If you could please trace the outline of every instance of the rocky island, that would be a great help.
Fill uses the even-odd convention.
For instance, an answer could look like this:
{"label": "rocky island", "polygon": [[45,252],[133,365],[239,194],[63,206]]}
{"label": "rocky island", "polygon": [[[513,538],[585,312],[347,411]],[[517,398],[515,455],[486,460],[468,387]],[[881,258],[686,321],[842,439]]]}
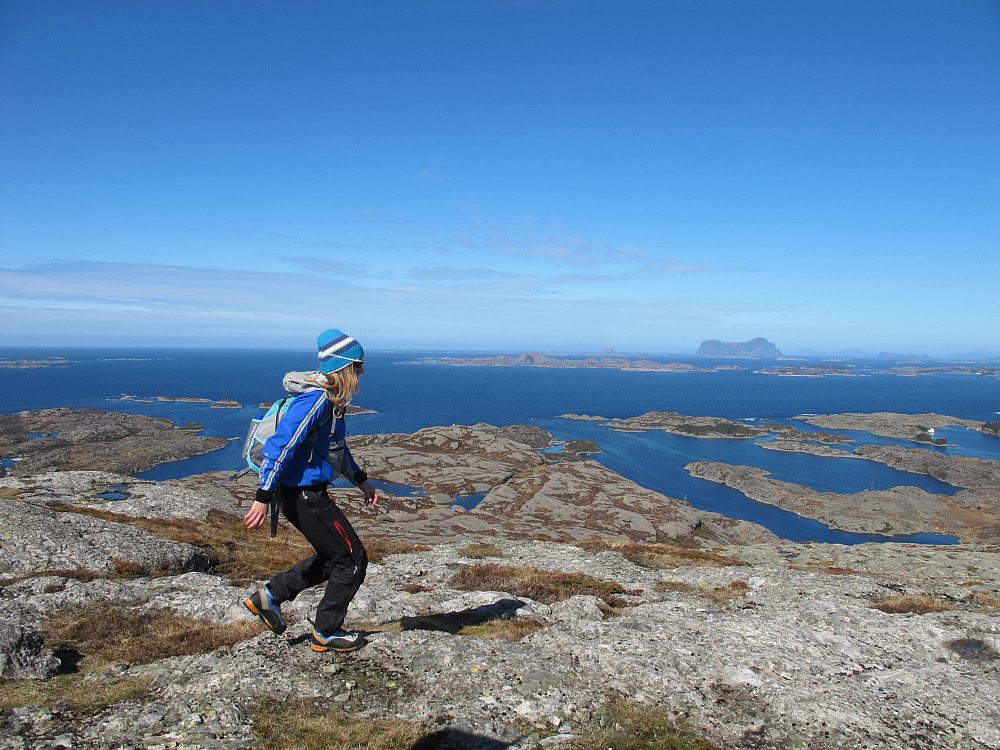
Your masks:
{"label": "rocky island", "polygon": [[745,342],[724,342],[716,339],[703,341],[696,352],[696,356],[721,358],[736,357],[765,358],[779,358],[783,355],[776,346],[762,337],[758,337]]}
{"label": "rocky island", "polygon": [[981,431],[985,423],[981,422],[932,413],[910,415],[890,412],[876,412],[874,413],[850,413],[823,415],[800,415],[793,418],[826,429],[862,431],[883,437],[909,439],[924,442],[931,442],[930,430],[951,426],[959,426]]}
{"label": "rocky island", "polygon": [[661,363],[646,359],[634,359],[603,357],[590,357],[583,359],[556,357],[540,353],[526,353],[518,356],[506,355],[475,358],[463,358],[449,357],[414,360],[413,364],[443,364],[456,366],[504,367],[588,368],[595,369],[611,369],[633,371],[681,372],[706,372],[736,369],[732,366],[708,367],[701,367],[685,363]]}
{"label": "rocky island", "polygon": [[141,473],[167,461],[175,461],[219,449],[229,443],[226,438],[201,436],[202,426],[193,423],[180,428],[168,419],[93,409],[56,408],[24,411],[9,415],[0,415],[0,456],[14,463],[6,471],[18,476],[25,476],[51,469],[105,470],[125,474]]}
{"label": "rocky island", "polygon": [[0,368],[5,369],[33,369],[49,367],[64,367],[70,365],[69,361],[62,358],[55,357],[35,360],[23,359],[12,360],[10,359],[0,359]]}
{"label": "rocky island", "polygon": [[[772,479],[768,471],[752,466],[737,466],[716,462],[693,462],[684,467],[692,476],[729,486],[754,500],[779,507],[801,516],[815,519],[833,528],[858,533],[893,535],[920,533],[934,533],[955,536],[965,542],[995,542],[1000,536],[1000,485],[988,485],[958,492],[953,495],[934,494],[916,487],[900,486],[888,489],[845,494],[819,492],[803,485]],[[1000,462],[990,462],[999,468]]]}
{"label": "rocky island", "polygon": [[[839,444],[855,442],[849,437],[823,431],[807,433],[785,424],[766,424],[758,426],[751,426],[741,422],[718,417],[685,415],[670,411],[653,411],[635,417],[606,420],[604,426],[618,432],[636,432],[657,430],[691,437],[733,439],[751,439],[772,436],[784,441],[799,441],[806,443]],[[602,418],[568,414],[560,418],[594,421],[601,421]]]}
{"label": "rocky island", "polygon": [[[370,574],[348,612],[348,626],[364,631],[369,645],[349,655],[315,655],[304,644],[321,590],[310,590],[283,608],[291,626],[281,638],[264,631],[238,604],[248,585],[309,552],[283,522],[277,541],[239,524],[256,486],[250,476],[228,482],[224,473],[156,483],[105,471],[49,471],[0,479],[0,504],[5,520],[0,557],[0,591],[6,615],[0,626],[0,748],[286,748],[304,721],[320,746],[348,746],[347,731],[400,750],[460,748],[471,750],[595,750],[623,746],[628,728],[642,724],[702,743],[691,747],[739,750],[786,747],[830,748],[999,750],[1000,551],[984,523],[997,507],[975,507],[958,496],[940,507],[922,499],[906,511],[926,524],[950,522],[974,543],[952,546],[897,544],[832,545],[787,543],[756,524],[723,518],[640,486],[583,457],[560,460],[551,435],[535,427],[476,425],[427,428],[412,434],[354,436],[351,447],[371,476],[417,489],[385,497],[375,510],[361,506],[355,489],[332,489],[370,549]],[[862,522],[876,527],[878,503],[908,503],[913,494],[863,504]],[[792,502],[798,491],[779,484],[768,491]],[[453,501],[472,492],[483,496],[471,510]],[[763,486],[769,477],[746,471],[746,488]],[[720,479],[727,469],[709,465],[698,470]]]}

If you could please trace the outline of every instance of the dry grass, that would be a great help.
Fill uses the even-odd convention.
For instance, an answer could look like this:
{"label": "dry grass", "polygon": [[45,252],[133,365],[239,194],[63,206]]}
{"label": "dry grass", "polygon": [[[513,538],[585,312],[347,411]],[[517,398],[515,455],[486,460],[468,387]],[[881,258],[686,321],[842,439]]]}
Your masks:
{"label": "dry grass", "polygon": [[491,563],[466,567],[458,572],[450,579],[450,585],[457,589],[471,591],[500,591],[507,592],[516,597],[526,597],[545,604],[550,604],[567,599],[575,595],[592,595],[601,599],[611,608],[624,606],[626,602],[618,594],[628,593],[619,583],[597,580],[583,574],[548,571],[530,566],[517,567],[505,566]]}
{"label": "dry grass", "polygon": [[745,595],[749,590],[749,585],[742,581],[734,581],[726,586],[712,588],[700,594],[709,600],[718,604],[725,604],[736,598]]}
{"label": "dry grass", "polygon": [[489,639],[500,639],[512,641],[517,641],[545,627],[543,623],[537,620],[529,618],[516,618],[512,619],[493,620],[480,624],[467,626],[458,631],[458,635]]}
{"label": "dry grass", "polygon": [[[60,569],[37,571],[14,577],[6,578],[0,578],[0,585],[9,585],[33,578],[50,577],[57,577],[77,580],[84,583],[99,579],[122,580],[129,580],[141,577],[158,577],[170,574],[170,571],[150,567],[134,562],[116,559],[112,563],[112,571],[96,571],[85,568],[67,569]],[[45,593],[61,590],[65,587],[57,584],[45,587]]]}
{"label": "dry grass", "polygon": [[430,551],[432,548],[426,545],[414,544],[402,541],[390,539],[373,538],[363,539],[364,545],[370,561],[381,564],[387,555]]}
{"label": "dry grass", "polygon": [[507,556],[500,548],[491,543],[478,542],[474,542],[467,545],[458,552],[459,556],[464,557],[478,558],[485,557],[498,557],[502,558]]}
{"label": "dry grass", "polygon": [[579,737],[559,747],[570,750],[719,750],[716,746],[701,738],[682,724],[673,721],[667,712],[659,708],[630,704],[622,700],[615,700],[605,710],[605,716],[598,727],[587,727],[585,731],[578,731]]}
{"label": "dry grass", "polygon": [[222,625],[174,615],[167,611],[138,611],[96,605],[51,619],[43,627],[44,639],[49,646],[62,654],[64,665],[71,662],[77,671],[44,680],[0,680],[0,711],[31,704],[51,706],[62,704],[85,709],[101,708],[132,698],[144,692],[149,684],[150,677],[103,680],[86,680],[84,675],[104,669],[113,664],[144,664],[171,656],[204,653],[245,640],[260,633],[263,627],[256,623],[239,623]]}
{"label": "dry grass", "polygon": [[743,581],[734,581],[726,586],[715,587],[711,588],[695,586],[687,583],[672,581],[662,581],[656,585],[655,590],[661,592],[678,592],[695,595],[717,604],[722,605],[747,593],[751,587]]}
{"label": "dry grass", "polygon": [[870,608],[893,614],[922,614],[954,610],[954,606],[925,595],[903,595],[886,598],[875,604]]}
{"label": "dry grass", "polygon": [[103,708],[132,698],[146,691],[152,677],[126,678],[104,681],[84,680],[81,674],[59,675],[47,680],[0,680],[0,710],[7,710],[29,705],[53,706],[63,704],[86,709]]}
{"label": "dry grass", "polygon": [[748,566],[747,562],[703,550],[690,549],[678,546],[660,543],[640,544],[627,541],[596,538],[580,542],[575,546],[592,551],[618,551],[627,559],[636,564],[655,569],[671,569],[684,566],[705,566],[709,567]]}
{"label": "dry grass", "polygon": [[[430,726],[397,719],[375,719],[353,718],[329,708],[314,699],[293,701],[271,701],[260,704],[253,715],[255,747],[265,750],[326,750],[331,747],[358,750],[435,750],[465,746],[469,739],[448,729],[435,731]],[[667,712],[657,708],[632,705],[618,699],[602,711],[599,718],[578,728],[578,738],[559,746],[571,750],[719,750],[716,746],[699,737],[688,728],[671,720]]]}
{"label": "dry grass", "polygon": [[313,701],[274,701],[261,704],[253,714],[255,746],[265,750],[285,750],[290,747],[299,750],[327,750],[331,748],[342,748],[354,750],[410,750],[430,729],[426,726],[399,719],[371,719],[351,718]]}
{"label": "dry grass", "polygon": [[55,618],[44,625],[45,641],[50,647],[78,653],[81,657],[78,667],[83,673],[96,671],[116,663],[143,664],[173,656],[204,653],[251,638],[263,631],[258,622],[246,623],[218,624],[173,614],[170,610],[129,610],[97,605]]}
{"label": "dry grass", "polygon": [[517,641],[545,627],[544,623],[530,618],[492,618],[474,610],[458,612],[438,613],[404,617],[400,619],[381,623],[368,622],[354,623],[353,628],[363,632],[389,632],[396,633],[412,630],[425,630],[486,639],[500,639]]}
{"label": "dry grass", "polygon": [[976,606],[996,609],[1000,609],[1000,594],[976,591],[978,592],[972,592],[963,598],[962,601]]}

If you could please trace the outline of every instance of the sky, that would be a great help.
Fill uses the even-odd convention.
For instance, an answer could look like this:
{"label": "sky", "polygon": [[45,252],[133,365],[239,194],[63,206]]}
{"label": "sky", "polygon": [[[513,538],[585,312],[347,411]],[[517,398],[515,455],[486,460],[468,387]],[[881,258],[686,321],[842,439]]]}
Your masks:
{"label": "sky", "polygon": [[763,336],[786,353],[898,352],[951,357],[1000,349],[1000,1],[988,0],[107,0],[0,0],[0,346],[44,345],[311,348],[319,331],[337,326],[373,349],[693,353],[705,339],[741,341]]}

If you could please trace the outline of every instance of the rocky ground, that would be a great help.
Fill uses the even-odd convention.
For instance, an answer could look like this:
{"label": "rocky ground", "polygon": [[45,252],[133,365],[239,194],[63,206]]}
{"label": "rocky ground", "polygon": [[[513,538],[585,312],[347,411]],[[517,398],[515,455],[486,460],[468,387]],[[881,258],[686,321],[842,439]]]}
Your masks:
{"label": "rocky ground", "polygon": [[[510,540],[496,534],[494,557],[469,550],[466,540],[438,543],[425,550],[391,555],[373,566],[349,613],[349,623],[367,632],[368,646],[350,655],[314,654],[304,642],[320,592],[312,590],[284,608],[293,625],[282,638],[267,632],[207,653],[177,656],[143,664],[118,663],[86,677],[95,687],[131,678],[148,680],[146,689],[127,700],[84,710],[67,705],[26,705],[3,712],[0,748],[109,748],[250,747],[254,740],[253,715],[262,702],[306,700],[362,718],[398,717],[462,731],[463,747],[534,748],[568,741],[588,728],[612,696],[666,708],[723,748],[1000,748],[1000,711],[994,698],[1000,688],[999,549],[902,545],[834,546],[771,542],[719,549],[732,565],[704,566],[697,558],[662,569],[638,563],[627,551],[591,550],[559,542]],[[118,559],[145,563],[168,548],[175,575],[151,578],[79,580],[63,572],[23,578],[74,557],[82,567],[98,567],[110,554],[88,543],[91,518],[63,510],[61,525],[80,529],[80,535],[46,538],[43,524],[31,528],[41,544],[62,549],[60,556],[32,558],[0,588],[7,617],[0,633],[5,678],[53,679],[60,663],[41,637],[43,622],[53,615],[100,602],[123,612],[168,606],[176,613],[222,624],[251,619],[237,604],[247,590],[201,568],[197,550],[149,538],[116,548]],[[454,574],[484,564],[582,574],[617,585],[621,592],[613,612],[595,595],[577,595],[549,604],[506,590],[463,590]],[[461,635],[449,623],[512,620],[532,621],[537,629],[517,641]],[[75,494],[122,477],[77,474],[72,482],[49,483],[45,488],[63,502],[87,501]],[[924,595],[943,605],[939,612],[890,614],[872,606],[899,595]],[[182,488],[164,485],[146,492],[185,507],[191,499]],[[49,520],[37,497],[10,500]]]}
{"label": "rocky ground", "polygon": [[[249,748],[260,741],[259,712],[272,700],[365,719],[401,718],[447,734],[454,748],[552,748],[592,734],[616,696],[638,706],[660,706],[721,748],[1000,748],[1000,547],[992,542],[942,547],[899,544],[832,545],[787,543],[759,526],[723,518],[643,488],[574,453],[538,453],[553,442],[545,431],[477,425],[428,428],[413,434],[356,438],[353,451],[372,476],[428,488],[424,495],[385,497],[375,511],[362,508],[354,488],[332,491],[373,550],[389,543],[351,607],[348,624],[367,633],[368,646],[350,655],[314,654],[305,639],[320,590],[310,591],[284,607],[292,626],[281,638],[253,628],[227,646],[151,660],[126,659],[74,677],[74,656],[58,649],[46,627],[54,619],[96,604],[117,620],[162,609],[224,627],[254,620],[239,605],[249,583],[220,564],[220,548],[206,544],[190,524],[229,518],[236,528],[254,487],[250,476],[224,483],[220,474],[159,483],[106,472],[63,471],[0,479],[0,597],[5,612],[0,637],[0,748]],[[125,697],[83,704],[11,698],[27,683],[47,685],[74,678],[99,695],[122,683],[141,686]],[[519,587],[514,572],[533,569],[555,576],[583,575],[614,588],[613,599],[559,582],[553,597]],[[276,556],[296,554],[302,539],[283,531],[278,540],[252,537]],[[463,576],[498,565],[489,585],[469,586]],[[451,504],[453,495],[486,493],[472,511]],[[514,635],[495,637],[499,625],[524,627]],[[234,555],[251,537],[228,546]]]}

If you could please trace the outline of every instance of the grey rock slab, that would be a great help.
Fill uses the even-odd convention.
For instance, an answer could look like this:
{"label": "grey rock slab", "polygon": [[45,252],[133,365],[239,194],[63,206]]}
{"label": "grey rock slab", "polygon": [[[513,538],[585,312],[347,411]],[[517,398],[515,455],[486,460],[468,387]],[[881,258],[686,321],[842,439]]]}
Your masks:
{"label": "grey rock slab", "polygon": [[13,618],[8,611],[4,622],[0,622],[0,677],[11,679],[45,679],[56,674],[61,663],[52,650],[46,646],[43,639],[33,624],[25,618]]}
{"label": "grey rock slab", "polygon": [[19,499],[37,503],[55,502],[127,516],[170,519],[185,518],[204,518],[212,511],[241,516],[236,498],[222,486],[206,482],[194,489],[177,482],[167,483],[139,480],[124,475],[89,471],[57,471],[20,478],[0,478],[0,485],[17,493]]}
{"label": "grey rock slab", "polygon": [[135,527],[73,512],[59,512],[27,502],[0,498],[0,514],[6,520],[0,531],[0,568],[12,574],[25,574],[43,571],[81,569],[103,572],[112,572],[115,561],[134,563],[150,570],[190,571],[207,569],[208,560],[204,552],[194,546],[172,541]]}

